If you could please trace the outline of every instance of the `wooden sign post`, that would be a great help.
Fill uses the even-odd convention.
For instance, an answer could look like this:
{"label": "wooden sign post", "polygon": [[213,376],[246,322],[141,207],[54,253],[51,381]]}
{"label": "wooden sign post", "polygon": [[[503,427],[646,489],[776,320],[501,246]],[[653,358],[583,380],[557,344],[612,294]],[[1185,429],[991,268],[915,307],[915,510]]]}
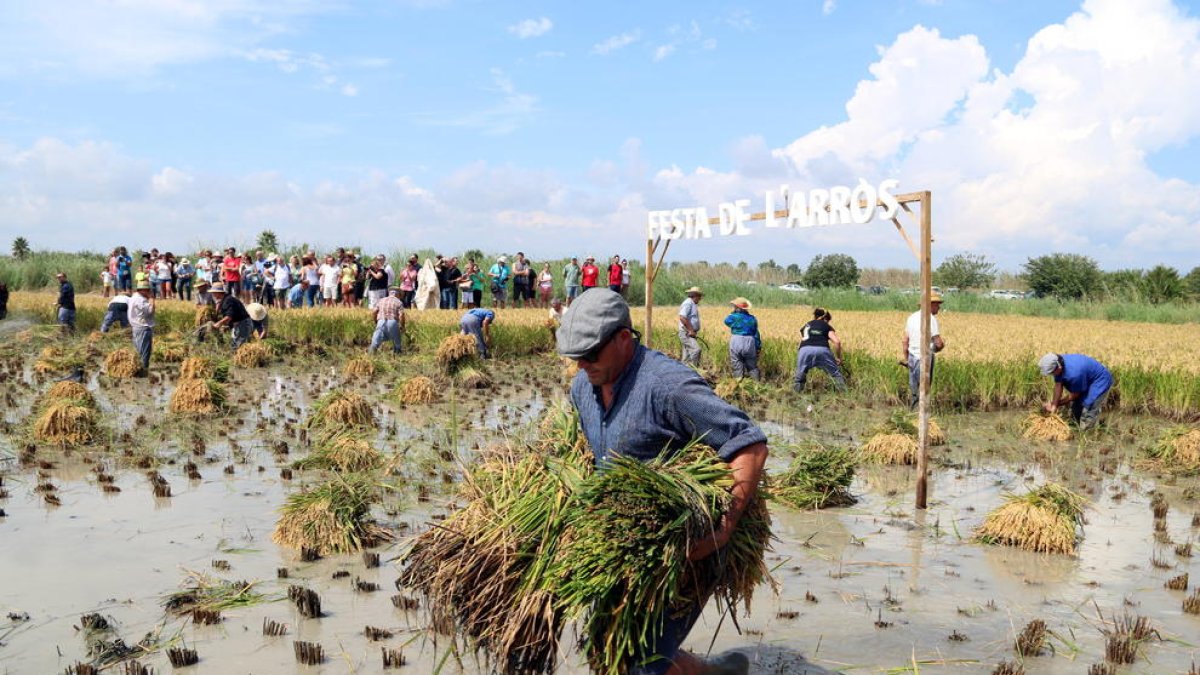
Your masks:
{"label": "wooden sign post", "polygon": [[[921,330],[918,420],[918,435],[917,478],[915,504],[918,509],[927,509],[928,480],[928,461],[929,393],[932,367],[931,332],[931,303],[932,283],[931,260],[931,191],[894,195],[901,208],[891,221],[919,264],[921,293]],[[653,287],[671,241],[660,236],[647,239],[645,283],[645,316],[643,341],[646,346],[651,346],[653,341]],[[907,233],[898,216],[900,212],[906,213],[910,219],[916,220],[920,231],[920,243],[919,248]],[[749,215],[749,221],[762,221],[768,218],[766,211]],[[777,210],[772,213],[775,219],[788,218],[788,210]],[[711,226],[720,224],[721,218],[709,218],[706,222]],[[912,211],[910,204],[919,204],[919,216]],[[881,200],[876,206],[884,206]]]}

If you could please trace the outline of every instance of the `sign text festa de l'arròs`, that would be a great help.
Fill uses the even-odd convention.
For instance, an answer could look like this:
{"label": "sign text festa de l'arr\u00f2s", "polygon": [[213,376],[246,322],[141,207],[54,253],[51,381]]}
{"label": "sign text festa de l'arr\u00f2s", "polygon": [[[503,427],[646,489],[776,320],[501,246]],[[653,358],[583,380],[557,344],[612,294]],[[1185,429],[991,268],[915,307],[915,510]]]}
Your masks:
{"label": "sign text festa de l'arr\u00f2s", "polygon": [[[874,186],[861,179],[855,188],[838,186],[827,189],[791,192],[787,186],[782,186],[778,192],[781,203],[786,204],[787,217],[776,219],[776,193],[770,190],[765,193],[765,228],[802,228],[836,224],[867,224],[878,215],[886,220],[894,217],[900,206],[894,194],[899,182],[890,178]],[[718,204],[718,221],[715,232],[709,222],[708,210],[704,207],[696,207],[649,211],[647,221],[647,239],[661,238],[665,240],[710,238],[716,234],[723,236],[751,234],[747,225],[752,215],[749,198]]]}

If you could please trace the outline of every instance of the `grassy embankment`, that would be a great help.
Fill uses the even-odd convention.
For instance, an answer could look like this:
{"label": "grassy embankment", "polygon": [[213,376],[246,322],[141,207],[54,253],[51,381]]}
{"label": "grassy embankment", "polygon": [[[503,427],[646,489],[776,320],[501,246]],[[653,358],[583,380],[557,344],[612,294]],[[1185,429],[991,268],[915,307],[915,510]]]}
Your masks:
{"label": "grassy embankment", "polygon": [[[940,318],[948,346],[938,362],[933,388],[936,408],[970,410],[1034,406],[1049,394],[1049,379],[1038,376],[1033,359],[1045,351],[1089,353],[1106,363],[1117,377],[1118,389],[1110,404],[1126,411],[1151,413],[1178,419],[1194,419],[1200,416],[1200,342],[1195,339],[1193,327],[1131,323],[1114,332],[1106,322],[977,315],[955,315],[948,311]],[[855,394],[889,402],[907,401],[907,370],[897,364],[904,312],[837,312],[833,323],[847,344],[846,365]],[[274,312],[271,317],[271,334],[297,344],[345,350],[362,348],[368,343],[373,327],[367,310],[319,309]],[[788,386],[794,369],[797,333],[804,319],[786,308],[757,311],[765,340],[760,364],[767,381]],[[552,351],[552,338],[544,323],[545,314],[538,310],[507,310],[500,312],[493,329],[494,351],[500,359]],[[415,348],[432,353],[441,338],[457,329],[459,312],[410,312],[409,333]],[[721,322],[726,308],[707,304],[704,308],[704,369],[719,374],[726,372],[727,334]],[[160,302],[158,333],[191,331],[195,309],[185,302]],[[12,311],[32,314],[39,322],[53,322],[53,295],[20,293],[13,295]],[[654,346],[678,354],[673,310],[655,313]],[[79,300],[78,324],[81,331],[96,329],[104,313],[104,299],[87,296]],[[818,391],[828,388],[823,373],[811,375],[809,387]],[[642,310],[634,310],[635,326],[642,326]]]}

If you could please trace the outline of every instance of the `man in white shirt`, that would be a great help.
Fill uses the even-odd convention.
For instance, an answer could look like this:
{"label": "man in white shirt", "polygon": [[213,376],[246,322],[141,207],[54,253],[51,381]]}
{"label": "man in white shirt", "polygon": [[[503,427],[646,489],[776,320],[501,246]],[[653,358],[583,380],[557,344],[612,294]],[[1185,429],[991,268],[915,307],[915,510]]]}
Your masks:
{"label": "man in white shirt", "polygon": [[152,349],[152,336],[155,323],[155,303],[151,295],[151,287],[148,281],[143,281],[138,283],[135,294],[129,301],[128,314],[129,322],[132,328],[132,338],[135,349],[139,355],[142,366],[142,376],[147,372]]}
{"label": "man in white shirt", "polygon": [[127,291],[121,290],[113,298],[108,305],[106,313],[100,326],[100,333],[107,333],[113,324],[119,324],[122,328],[127,328],[131,325],[128,319],[128,305],[130,298]]}
{"label": "man in white shirt", "polygon": [[[905,332],[902,342],[902,355],[899,362],[909,368],[910,407],[915,408],[919,400],[921,340],[921,313],[919,309],[910,315],[906,321]],[[932,291],[931,302],[930,333],[931,337],[930,354],[930,383],[932,383],[935,363],[934,354],[944,349],[945,343],[940,334],[937,317],[943,299],[939,293]]]}
{"label": "man in white shirt", "polygon": [[686,298],[681,305],[678,313],[679,321],[678,334],[682,350],[681,360],[685,363],[694,367],[699,367],[701,351],[697,338],[700,327],[700,316],[698,305],[704,295],[699,287],[693,286],[686,291]]}

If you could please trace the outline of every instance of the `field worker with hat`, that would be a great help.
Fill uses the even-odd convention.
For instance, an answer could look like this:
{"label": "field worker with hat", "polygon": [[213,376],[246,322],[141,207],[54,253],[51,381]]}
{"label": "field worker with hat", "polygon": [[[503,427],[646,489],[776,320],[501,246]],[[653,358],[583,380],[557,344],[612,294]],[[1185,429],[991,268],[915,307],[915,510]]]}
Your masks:
{"label": "field worker with hat", "polygon": [[117,292],[108,305],[100,326],[100,333],[107,333],[114,323],[118,324],[123,328],[131,327],[128,318],[128,311],[130,298],[127,291],[122,289]]}
{"label": "field worker with hat", "polygon": [[263,304],[256,301],[245,306],[252,323],[252,335],[256,337],[260,340],[266,338],[268,334],[269,323],[268,308]]}
{"label": "field worker with hat", "polygon": [[194,284],[196,294],[196,298],[195,302],[197,306],[204,306],[213,304],[213,300],[209,292],[211,283],[207,274],[197,272]]}
{"label": "field worker with hat", "polygon": [[[1052,377],[1055,383],[1052,398],[1043,408],[1052,415],[1061,406],[1070,405],[1072,418],[1083,431],[1096,425],[1113,383],[1113,378],[1109,370],[1097,360],[1087,355],[1047,353],[1039,359],[1038,366],[1042,375]],[[1065,388],[1067,395],[1062,395]]]}
{"label": "field worker with hat", "polygon": [[506,305],[507,297],[507,284],[510,274],[507,258],[506,256],[499,256],[496,262],[489,270],[488,274],[494,306],[504,309]]}
{"label": "field worker with hat", "polygon": [[793,383],[793,391],[800,392],[804,390],[808,371],[815,368],[825,371],[831,378],[839,391],[846,391],[846,383],[840,368],[842,361],[842,342],[831,324],[832,316],[827,310],[819,307],[814,309],[813,318],[801,328],[801,340],[798,352],[796,370]]}
{"label": "field worker with hat", "polygon": [[[921,346],[921,311],[919,310],[910,315],[906,321],[904,336],[902,342],[902,354],[900,363],[909,369],[910,407],[915,409],[919,400],[919,389],[921,366],[920,362]],[[930,299],[931,307],[930,330],[931,339],[930,356],[930,384],[932,384],[935,361],[934,354],[944,349],[945,343],[940,334],[937,318],[943,300],[941,294],[932,290]]]}
{"label": "field worker with hat", "polygon": [[75,292],[65,273],[59,272],[55,275],[60,285],[56,306],[57,321],[62,327],[63,332],[69,334],[74,333],[76,320]]}
{"label": "field worker with hat", "polygon": [[[685,556],[693,562],[717,553],[728,542],[744,511],[755,501],[768,451],[765,434],[741,411],[718,397],[696,372],[662,353],[639,344],[640,335],[632,328],[628,304],[619,294],[603,288],[584,293],[564,318],[556,337],[558,353],[575,361],[580,369],[571,382],[570,396],[598,470],[604,471],[612,455],[648,462],[677,451],[699,438],[732,467],[731,505],[713,532],[692,542]],[[632,675],[741,674],[748,672],[748,659],[738,652],[707,662],[679,649],[704,607],[701,603],[671,615],[656,635],[646,636],[651,648],[631,661],[629,671]]]}
{"label": "field worker with hat", "polygon": [[701,351],[697,338],[701,325],[700,314],[698,306],[704,294],[699,287],[694,286],[685,291],[686,298],[681,304],[678,313],[678,334],[682,350],[681,360],[685,363],[694,367],[699,367]]}
{"label": "field worker with hat", "polygon": [[403,303],[400,298],[400,287],[392,286],[387,289],[388,294],[377,301],[373,314],[376,324],[368,352],[373,353],[381,346],[385,339],[390,340],[395,354],[400,354],[402,350],[402,341],[401,337],[404,331],[406,320]]}
{"label": "field worker with hat", "polygon": [[128,306],[128,317],[132,330],[132,342],[140,358],[143,374],[148,370],[152,349],[152,337],[155,320],[156,305],[152,295],[152,289],[148,279],[143,279],[136,284],[135,294],[130,298]]}
{"label": "field worker with hat", "polygon": [[215,329],[230,328],[232,347],[235,351],[250,339],[253,329],[253,322],[242,301],[233,293],[228,292],[223,284],[214,284],[210,292],[216,301],[218,314],[221,318],[212,325]]}
{"label": "field worker with hat", "polygon": [[587,291],[597,287],[599,278],[600,271],[598,267],[595,263],[595,256],[588,256],[585,260],[584,264],[581,269],[581,273],[582,291]]}
{"label": "field worker with hat", "polygon": [[461,334],[471,335],[475,338],[477,350],[481,359],[489,359],[490,327],[495,319],[495,314],[491,309],[477,308],[466,311],[460,321]]}
{"label": "field worker with hat", "polygon": [[760,380],[761,376],[758,366],[758,359],[762,346],[757,320],[750,312],[752,305],[749,300],[743,297],[736,297],[730,303],[733,309],[723,322],[731,331],[729,346],[729,359],[733,377],[738,378],[748,376],[755,380]]}

